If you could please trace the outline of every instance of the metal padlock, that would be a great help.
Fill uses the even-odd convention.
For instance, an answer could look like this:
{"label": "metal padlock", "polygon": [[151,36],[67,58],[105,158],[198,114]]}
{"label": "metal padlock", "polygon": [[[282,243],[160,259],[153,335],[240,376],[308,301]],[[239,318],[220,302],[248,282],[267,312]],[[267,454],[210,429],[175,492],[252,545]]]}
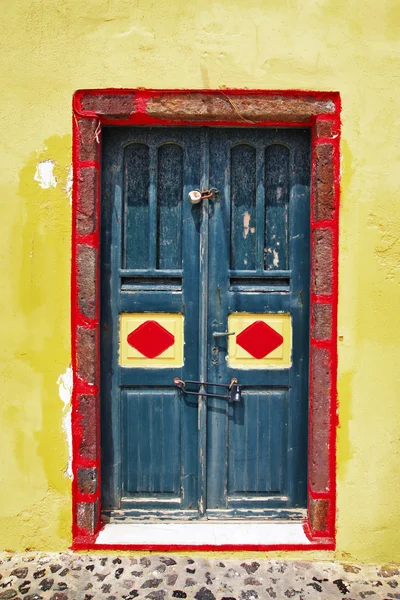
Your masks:
{"label": "metal padlock", "polygon": [[214,197],[218,194],[218,190],[215,188],[211,188],[206,190],[201,191],[197,190],[193,190],[189,192],[189,198],[192,204],[197,204],[201,202],[201,200],[209,199],[210,198]]}
{"label": "metal padlock", "polygon": [[230,401],[233,402],[239,402],[242,400],[241,391],[241,386],[237,384],[233,384],[231,387],[230,392]]}
{"label": "metal padlock", "polygon": [[202,195],[200,191],[196,190],[194,190],[189,192],[189,197],[190,201],[192,204],[196,204],[200,203],[202,199]]}

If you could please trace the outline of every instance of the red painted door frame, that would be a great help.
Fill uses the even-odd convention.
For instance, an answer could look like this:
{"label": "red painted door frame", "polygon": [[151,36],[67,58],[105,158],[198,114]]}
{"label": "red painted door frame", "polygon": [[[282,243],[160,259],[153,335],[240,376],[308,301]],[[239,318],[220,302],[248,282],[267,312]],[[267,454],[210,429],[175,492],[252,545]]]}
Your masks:
{"label": "red painted door frame", "polygon": [[[227,546],[206,547],[211,550],[335,549],[336,486],[337,362],[338,236],[340,136],[340,95],[336,92],[268,91],[262,90],[141,90],[107,89],[103,90],[80,90],[73,95],[73,165],[74,175],[73,198],[71,300],[73,388],[72,408],[73,452],[73,548],[94,548],[95,540],[101,528],[100,482],[99,337],[99,257],[101,134],[103,125],[240,126],[312,127],[311,260],[309,443],[308,515],[303,528],[312,543],[306,546]],[[135,549],[167,550],[172,549],[195,549],[189,546],[129,547]]]}

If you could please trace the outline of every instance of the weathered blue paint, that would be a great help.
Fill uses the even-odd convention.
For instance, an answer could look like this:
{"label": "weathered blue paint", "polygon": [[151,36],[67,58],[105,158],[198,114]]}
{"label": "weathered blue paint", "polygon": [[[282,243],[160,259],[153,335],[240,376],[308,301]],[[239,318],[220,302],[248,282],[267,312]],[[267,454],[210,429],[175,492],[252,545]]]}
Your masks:
{"label": "weathered blue paint", "polygon": [[[200,213],[182,199],[200,183],[200,139],[189,129],[106,128],[103,137],[102,220],[101,254],[102,262],[101,293],[101,366],[102,456],[102,504],[105,509],[117,509],[134,500],[140,505],[142,497],[148,497],[157,492],[159,502],[178,508],[198,511],[198,451],[197,402],[181,399],[173,385],[174,376],[197,380],[199,372],[198,292]],[[174,312],[183,314],[185,321],[185,368],[148,369],[120,367],[118,363],[119,314],[124,312]],[[165,421],[150,408],[151,403],[160,406],[169,403],[176,408],[163,412],[171,418],[168,430],[170,453],[160,452],[163,447],[151,439],[150,427],[165,428]],[[150,176],[138,171],[147,168],[145,159],[127,166],[126,155],[130,148],[148,148]],[[172,476],[173,483],[164,481],[162,489],[155,490],[155,477],[145,477],[146,468],[151,472],[153,460],[165,479]],[[140,232],[137,238],[132,228],[127,230],[127,213],[136,204],[145,216],[141,223],[132,216],[131,221]],[[136,427],[134,415],[138,407],[137,421],[142,419],[141,432],[135,451],[131,428]],[[182,250],[175,249],[172,261],[167,253],[174,235],[179,235]],[[157,174],[157,168],[167,163],[173,178]],[[176,225],[171,221],[168,206],[178,221]],[[140,473],[137,466],[139,450],[142,464]],[[180,177],[179,203],[173,196],[178,190]],[[165,144],[172,144],[174,150],[165,150]],[[146,196],[148,200],[148,209],[142,209]],[[132,181],[128,192],[125,181]],[[161,196],[161,206],[156,205]]]}
{"label": "weathered blue paint", "polygon": [[289,167],[290,151],[288,147],[280,144],[271,144],[266,148],[265,165],[265,234],[265,269],[287,269],[289,261],[289,198],[290,180]]}
{"label": "weathered blue paint", "polygon": [[123,412],[122,425],[122,437],[124,444],[124,453],[128,460],[124,459],[122,467],[124,486],[124,491],[128,494],[144,494],[158,497],[165,496],[169,494],[173,497],[179,497],[180,491],[180,460],[181,452],[180,445],[181,415],[180,405],[181,401],[173,389],[153,387],[148,389],[142,388],[135,390],[124,389],[122,395]]}
{"label": "weathered blue paint", "polygon": [[[293,334],[292,368],[260,371],[255,369],[233,369],[226,364],[227,338],[209,341],[208,358],[208,381],[229,381],[235,376],[243,386],[243,406],[231,408],[223,400],[208,398],[207,453],[208,457],[207,510],[221,511],[221,517],[238,503],[244,509],[261,508],[267,513],[267,506],[286,508],[306,506],[307,438],[309,294],[309,214],[310,136],[308,130],[262,129],[212,129],[210,136],[210,184],[221,190],[217,201],[210,206],[209,259],[210,270],[208,299],[209,330],[227,331],[227,316],[232,312],[267,313],[285,312],[292,314]],[[241,159],[256,165],[256,181],[253,187],[248,179],[249,198],[233,193],[238,177],[231,172],[232,168],[243,168],[231,156],[239,148],[247,148]],[[266,231],[273,241],[280,261],[280,249],[286,237],[289,242],[283,250],[281,272],[264,260],[268,250],[264,244]],[[288,186],[285,212],[270,212],[277,197],[276,185]],[[232,242],[239,246],[233,254],[242,257],[242,263],[229,273]],[[271,148],[284,147],[283,164],[270,160]],[[248,240],[251,235],[257,239],[255,256],[252,260]],[[234,238],[228,229],[234,214],[236,232]],[[261,463],[252,444],[256,443],[257,435],[260,441],[256,451],[262,454]],[[257,191],[256,204],[252,199],[255,187]],[[275,197],[271,192],[272,181],[275,187]],[[246,151],[251,145],[254,152]]]}
{"label": "weathered blue paint", "polygon": [[231,242],[230,247],[231,251],[230,264],[232,269],[254,270],[256,266],[256,237],[257,233],[255,216],[256,212],[256,149],[248,144],[240,144],[231,148],[230,153],[230,164],[226,166],[230,168],[231,178],[230,186],[231,198]]}
{"label": "weathered blue paint", "polygon": [[182,227],[183,187],[183,148],[176,144],[164,144],[158,150],[158,159],[157,166],[158,176],[157,199],[157,223],[154,229],[156,233],[157,257],[157,269],[182,269]]}
{"label": "weathered blue paint", "polygon": [[123,193],[124,203],[122,216],[123,222],[124,264],[125,268],[149,268],[149,236],[150,232],[149,221],[149,178],[150,174],[149,153],[149,148],[146,144],[133,143],[125,148],[123,159],[124,178],[123,185]]}
{"label": "weathered blue paint", "polygon": [[[199,295],[198,299],[199,343],[199,378],[201,382],[207,381],[208,363],[208,354],[207,350],[208,340],[208,292],[209,270],[209,201],[206,197],[199,206],[193,207],[201,213],[199,259]],[[199,496],[198,504],[199,516],[204,517],[206,513],[207,501],[207,422],[208,398],[205,394],[207,390],[206,386],[202,385],[199,390],[198,403],[198,432],[199,486],[198,490]],[[207,129],[203,128],[200,134],[201,146],[201,168],[200,189],[204,190],[209,188],[209,133]],[[183,395],[182,398],[191,398]]]}
{"label": "weathered blue paint", "polygon": [[[105,510],[123,510],[112,514],[141,517],[143,509],[154,516],[167,515],[170,507],[180,518],[257,516],[299,514],[286,512],[306,505],[309,312],[309,236],[310,132],[305,129],[120,128],[105,129],[103,142],[102,215],[102,363],[102,499]],[[290,313],[294,330],[292,368],[266,370],[229,368],[226,361],[227,337],[213,337],[212,333],[227,331],[227,318],[231,312]],[[130,368],[118,366],[118,315],[122,312],[175,312],[184,314],[184,367],[176,369]],[[180,394],[173,386],[174,378],[225,383],[236,377],[243,386],[243,401],[232,404],[221,398]],[[220,194],[193,207],[188,200],[188,191],[216,187]],[[221,394],[221,388],[207,386],[207,392]]]}
{"label": "weathered blue paint", "polygon": [[[287,390],[281,389],[269,391],[253,389],[243,394],[243,402],[229,406],[228,422],[229,429],[228,476],[228,493],[230,506],[246,505],[245,496],[251,494],[254,499],[253,504],[259,507],[268,505],[269,498],[263,498],[267,493],[276,496],[283,495],[286,477],[286,464],[284,460],[287,443],[287,427],[288,421]],[[242,502],[241,496],[245,497]]]}

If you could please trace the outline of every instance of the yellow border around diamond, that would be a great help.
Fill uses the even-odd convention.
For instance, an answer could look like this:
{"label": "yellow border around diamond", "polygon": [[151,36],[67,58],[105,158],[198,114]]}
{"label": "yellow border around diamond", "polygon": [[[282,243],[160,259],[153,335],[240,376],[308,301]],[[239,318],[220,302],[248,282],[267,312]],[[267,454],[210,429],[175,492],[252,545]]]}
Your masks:
{"label": "yellow border around diamond", "polygon": [[[233,313],[228,316],[228,331],[232,331],[236,334],[229,337],[227,362],[230,367],[246,369],[271,369],[288,368],[291,366],[292,354],[292,326],[290,314],[277,313],[271,314]],[[255,321],[263,321],[276,331],[281,334],[284,339],[283,344],[262,359],[256,359],[250,354],[236,343],[236,336],[240,333]]]}
{"label": "yellow border around diamond", "polygon": [[[183,366],[183,315],[171,313],[125,313],[120,315],[119,363],[121,366],[128,367],[165,368]],[[157,357],[153,358],[147,358],[134,348],[128,344],[127,339],[128,335],[142,324],[149,320],[153,320],[158,323],[173,335],[175,339],[174,344]]]}

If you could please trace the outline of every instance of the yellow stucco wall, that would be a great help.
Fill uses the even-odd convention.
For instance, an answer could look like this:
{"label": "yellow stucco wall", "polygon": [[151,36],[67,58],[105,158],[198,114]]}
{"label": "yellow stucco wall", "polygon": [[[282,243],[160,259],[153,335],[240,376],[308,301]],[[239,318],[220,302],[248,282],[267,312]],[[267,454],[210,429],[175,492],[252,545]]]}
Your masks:
{"label": "yellow stucco wall", "polygon": [[[62,420],[68,409],[61,400],[57,380],[70,364],[69,309],[70,238],[70,202],[67,189],[71,155],[71,97],[75,89],[95,87],[220,87],[339,90],[343,103],[342,182],[340,237],[339,366],[340,427],[338,431],[338,531],[336,552],[303,555],[364,561],[400,561],[400,432],[398,343],[399,337],[400,203],[397,195],[399,146],[395,128],[399,118],[398,60],[400,11],[396,0],[288,0],[281,2],[269,0],[85,0],[16,0],[2,3],[1,65],[1,173],[0,270],[2,277],[0,300],[1,337],[0,342],[0,549],[63,550],[71,544],[70,481],[65,474],[68,451]],[[42,188],[34,178],[38,162],[55,160],[56,187]]]}

